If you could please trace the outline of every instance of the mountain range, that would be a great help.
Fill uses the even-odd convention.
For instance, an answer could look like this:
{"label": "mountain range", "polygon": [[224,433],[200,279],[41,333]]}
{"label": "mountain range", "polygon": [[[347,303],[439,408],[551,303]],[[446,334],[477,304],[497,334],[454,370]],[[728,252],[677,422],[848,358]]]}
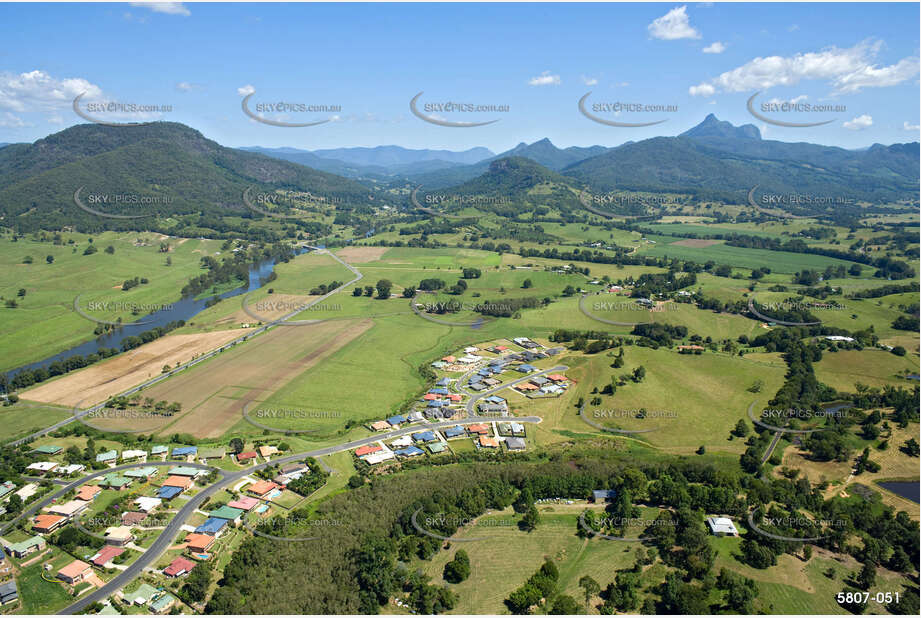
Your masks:
{"label": "mountain range", "polygon": [[[72,195],[79,186],[97,194],[169,197],[171,202],[144,209],[167,217],[190,214],[253,216],[240,199],[244,188],[284,188],[337,199],[338,209],[371,212],[372,204],[410,205],[385,189],[420,185],[447,193],[492,195],[506,198],[505,212],[510,212],[509,199],[520,199],[533,206],[571,204],[574,193],[630,190],[688,194],[697,197],[745,204],[749,191],[757,185],[760,192],[835,197],[874,203],[918,200],[919,143],[876,145],[858,151],[814,144],[764,140],[754,125],[733,126],[712,116],[676,137],[656,137],[609,148],[602,146],[558,148],[547,139],[520,145],[497,155],[482,147],[459,152],[440,150],[414,150],[393,146],[308,151],[295,149],[226,148],[183,124],[164,122],[116,128],[93,124],[77,125],[29,144],[11,144],[0,149],[0,217],[28,226],[60,226],[100,219],[75,207]],[[798,214],[830,214],[828,205],[783,206]],[[536,185],[544,185],[544,197],[524,197]],[[138,208],[123,204],[116,212],[136,214]]]}

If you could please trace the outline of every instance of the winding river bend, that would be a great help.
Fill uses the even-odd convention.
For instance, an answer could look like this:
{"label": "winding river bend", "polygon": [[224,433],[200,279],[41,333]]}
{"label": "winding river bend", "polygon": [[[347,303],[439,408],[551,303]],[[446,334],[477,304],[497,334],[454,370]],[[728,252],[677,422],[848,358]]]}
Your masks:
{"label": "winding river bend", "polygon": [[[55,362],[64,360],[76,355],[86,356],[97,352],[103,348],[119,348],[124,339],[178,320],[189,321],[214,302],[214,299],[224,299],[242,295],[262,287],[275,268],[276,259],[266,259],[250,266],[247,284],[220,294],[203,298],[186,297],[172,303],[168,306],[140,317],[133,322],[127,323],[106,334],[39,361],[7,371],[7,378],[11,380],[15,375],[24,370],[34,370],[42,367],[46,368]],[[298,256],[313,249],[301,247],[294,250]]]}

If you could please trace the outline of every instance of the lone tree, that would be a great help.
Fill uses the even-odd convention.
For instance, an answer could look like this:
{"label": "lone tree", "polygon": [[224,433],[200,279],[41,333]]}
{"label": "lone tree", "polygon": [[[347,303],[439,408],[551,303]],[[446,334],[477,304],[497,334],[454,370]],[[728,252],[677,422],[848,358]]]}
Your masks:
{"label": "lone tree", "polygon": [[385,299],[389,298],[392,286],[392,282],[386,279],[381,279],[376,283],[376,287],[377,293],[379,299]]}
{"label": "lone tree", "polygon": [[453,560],[447,563],[444,568],[443,575],[444,579],[450,583],[460,583],[468,578],[471,570],[469,556],[465,551],[461,549],[456,552]]}

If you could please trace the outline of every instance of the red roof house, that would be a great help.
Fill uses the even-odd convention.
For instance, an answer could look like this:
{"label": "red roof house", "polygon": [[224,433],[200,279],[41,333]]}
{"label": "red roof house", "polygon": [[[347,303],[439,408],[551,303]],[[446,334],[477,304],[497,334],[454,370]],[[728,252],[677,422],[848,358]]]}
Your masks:
{"label": "red roof house", "polygon": [[356,456],[361,457],[384,449],[379,445],[373,444],[360,447],[357,449],[355,451]]}
{"label": "red roof house", "polygon": [[237,461],[240,462],[256,459],[258,455],[255,451],[246,452],[240,453],[236,456]]}
{"label": "red roof house", "polygon": [[115,558],[125,552],[125,548],[121,547],[117,547],[110,545],[106,545],[100,549],[98,553],[92,558],[92,564],[98,567],[103,567]]}
{"label": "red roof house", "polygon": [[195,565],[195,563],[183,557],[176,557],[163,571],[164,574],[170,577],[178,577],[189,573]]}

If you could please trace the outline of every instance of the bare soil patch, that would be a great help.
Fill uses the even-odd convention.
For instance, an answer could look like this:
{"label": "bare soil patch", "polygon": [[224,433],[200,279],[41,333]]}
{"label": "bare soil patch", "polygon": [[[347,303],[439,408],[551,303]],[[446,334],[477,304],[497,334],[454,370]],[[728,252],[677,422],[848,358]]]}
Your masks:
{"label": "bare soil patch", "polygon": [[386,247],[363,247],[355,246],[341,249],[335,253],[346,262],[355,263],[362,263],[376,261],[390,248]]}
{"label": "bare soil patch", "polygon": [[180,402],[186,413],[164,429],[164,433],[188,433],[201,438],[219,437],[241,420],[244,406],[250,403],[263,400],[295,378],[332,355],[373,325],[372,319],[358,320],[337,320],[302,326],[280,326],[246,344],[227,351],[203,366],[181,374],[151,388],[146,394],[154,398]]}
{"label": "bare soil patch", "polygon": [[[196,356],[217,348],[244,333],[239,330],[194,334],[168,335],[130,351],[23,392],[20,397],[27,400],[71,406],[81,403],[81,407],[88,407],[107,399],[161,373],[164,365],[174,366],[178,363],[190,361]],[[168,396],[159,397],[170,401],[176,400]]]}

